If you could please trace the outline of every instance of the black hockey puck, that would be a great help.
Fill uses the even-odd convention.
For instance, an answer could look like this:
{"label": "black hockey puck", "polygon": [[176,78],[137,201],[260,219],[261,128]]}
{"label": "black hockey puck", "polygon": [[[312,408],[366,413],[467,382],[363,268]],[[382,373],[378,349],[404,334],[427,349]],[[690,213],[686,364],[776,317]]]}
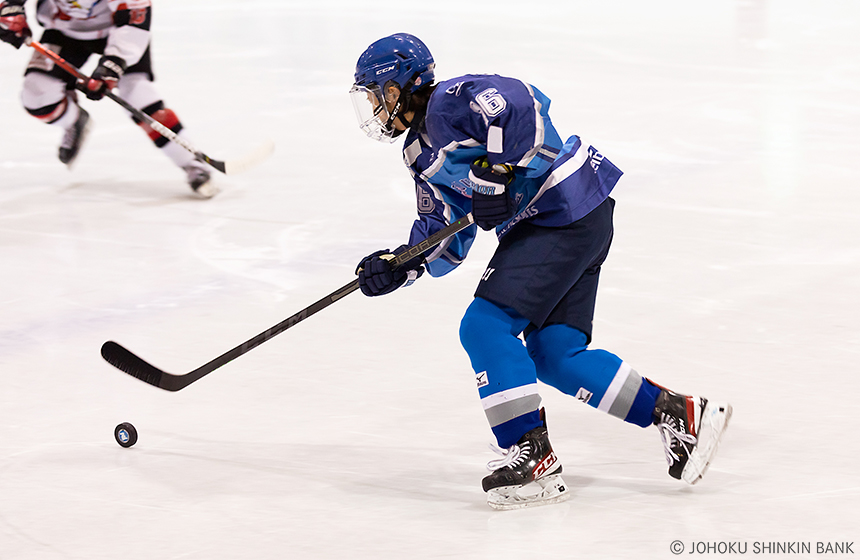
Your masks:
{"label": "black hockey puck", "polygon": [[116,426],[114,433],[117,443],[123,447],[131,447],[137,442],[138,436],[136,429],[131,423],[125,422]]}

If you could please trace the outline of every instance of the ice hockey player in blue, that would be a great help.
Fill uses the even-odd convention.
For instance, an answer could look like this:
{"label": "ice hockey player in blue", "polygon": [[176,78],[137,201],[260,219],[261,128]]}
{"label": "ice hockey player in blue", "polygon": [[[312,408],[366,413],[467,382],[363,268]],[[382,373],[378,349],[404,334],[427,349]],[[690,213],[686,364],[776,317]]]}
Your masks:
{"label": "ice hockey player in blue", "polygon": [[[415,182],[418,215],[408,240],[411,246],[470,213],[481,230],[495,230],[500,242],[461,321],[460,337],[475,372],[480,400],[503,457],[487,464],[492,473],[482,481],[490,506],[500,510],[559,502],[570,496],[561,478],[562,466],[551,447],[539,393],[538,380],[626,422],[644,427],[656,425],[662,438],[671,476],[694,485],[707,469],[731,415],[731,405],[673,392],[645,379],[612,352],[589,349],[599,273],[612,241],[614,200],[608,197],[623,173],[592,145],[575,135],[563,142],[549,118],[550,99],[534,86],[517,79],[495,75],[467,75],[435,83],[435,62],[427,47],[415,36],[399,33],[375,41],[359,57],[351,93],[361,128],[372,138],[390,143],[404,135],[403,158]],[[417,279],[426,269],[432,277],[444,275],[463,262],[478,231],[474,224],[428,253],[392,270],[389,260],[405,248],[379,250],[361,261],[357,269],[361,291],[370,297],[386,294]]]}

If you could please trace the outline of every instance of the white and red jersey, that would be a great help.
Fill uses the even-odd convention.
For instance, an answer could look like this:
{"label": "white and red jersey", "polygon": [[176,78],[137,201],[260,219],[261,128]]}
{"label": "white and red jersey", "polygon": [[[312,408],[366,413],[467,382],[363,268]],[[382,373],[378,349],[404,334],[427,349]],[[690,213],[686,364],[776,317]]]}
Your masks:
{"label": "white and red jersey", "polygon": [[139,61],[146,50],[150,40],[151,0],[39,0],[37,6],[37,19],[41,25],[47,29],[54,29],[71,38],[81,40],[94,40],[108,38],[104,54],[118,56],[131,66]]}

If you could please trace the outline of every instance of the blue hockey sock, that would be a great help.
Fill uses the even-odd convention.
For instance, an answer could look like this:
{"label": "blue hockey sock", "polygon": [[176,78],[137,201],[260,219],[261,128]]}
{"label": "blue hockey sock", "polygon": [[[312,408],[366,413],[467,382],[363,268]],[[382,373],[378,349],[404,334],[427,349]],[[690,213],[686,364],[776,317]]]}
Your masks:
{"label": "blue hockey sock", "polygon": [[633,424],[645,427],[651,425],[654,406],[660,389],[641,377],[637,372],[615,355],[603,350],[588,350],[586,333],[567,325],[555,324],[533,332],[527,338],[528,351],[534,361],[538,379],[600,410]]}
{"label": "blue hockey sock", "polygon": [[540,397],[538,391],[535,367],[524,345],[518,336],[530,322],[509,308],[502,308],[484,299],[475,298],[462,319],[460,329],[461,343],[469,356],[476,375],[479,393],[484,410],[499,446],[505,448],[512,446],[526,433],[542,424],[539,414]]}

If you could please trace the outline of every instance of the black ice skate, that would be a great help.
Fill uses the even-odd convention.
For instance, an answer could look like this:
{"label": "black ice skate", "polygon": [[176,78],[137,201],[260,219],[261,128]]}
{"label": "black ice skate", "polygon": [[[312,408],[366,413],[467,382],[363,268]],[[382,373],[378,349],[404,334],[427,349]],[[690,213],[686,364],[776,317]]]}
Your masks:
{"label": "black ice skate", "polygon": [[197,195],[202,198],[210,198],[216,195],[220,190],[210,183],[211,175],[205,164],[195,161],[182,168],[185,170],[188,184]]}
{"label": "black ice skate", "polygon": [[655,404],[654,421],[661,435],[669,468],[669,475],[691,484],[697,483],[706,472],[717,450],[718,445],[732,414],[732,407],[727,403],[713,403],[702,397],[680,395],[663,388]]}
{"label": "black ice skate", "polygon": [[90,126],[90,119],[89,115],[83,108],[79,108],[79,115],[77,119],[66,131],[59,148],[58,155],[60,161],[70,167],[71,167],[87,137]]}
{"label": "black ice skate", "polygon": [[544,412],[541,410],[543,425],[528,432],[513,446],[505,450],[494,448],[503,458],[489,462],[487,467],[494,472],[483,479],[482,486],[487,495],[488,504],[494,509],[505,510],[557,503],[569,498],[571,494],[561,478],[562,466],[552,449],[548,436]]}

